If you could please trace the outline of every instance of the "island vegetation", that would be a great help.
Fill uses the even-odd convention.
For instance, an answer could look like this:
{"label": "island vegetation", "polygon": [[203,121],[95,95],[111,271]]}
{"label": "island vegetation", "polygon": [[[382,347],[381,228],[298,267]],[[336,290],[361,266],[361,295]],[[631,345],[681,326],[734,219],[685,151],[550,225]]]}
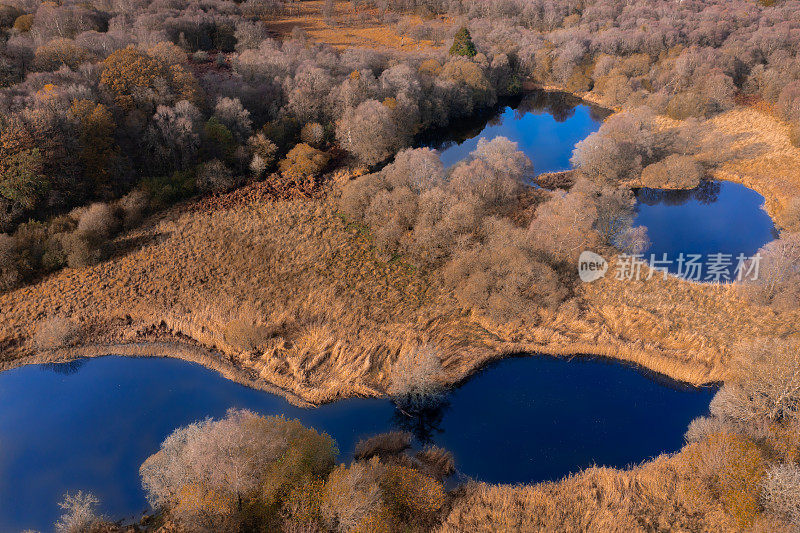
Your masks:
{"label": "island vegetation", "polygon": [[[800,29],[797,0],[675,1],[441,0],[285,2],[273,0],[221,1],[48,2],[4,0],[0,19],[0,368],[110,353],[177,356],[201,362],[249,385],[281,392],[300,404],[318,404],[349,396],[394,396],[415,405],[470,375],[489,361],[512,353],[593,354],[626,360],[691,384],[722,383],[708,416],[691,423],[683,450],[626,470],[592,468],[557,482],[518,487],[473,483],[448,491],[442,483],[453,471],[452,457],[440,449],[410,451],[407,435],[389,435],[362,444],[353,462],[338,464],[332,439],[293,421],[241,412],[179,428],[142,467],[142,479],[156,516],[129,528],[244,531],[478,530],[515,529],[623,531],[668,529],[790,531],[800,523],[798,305],[800,298]],[[608,257],[643,250],[647,233],[633,225],[634,187],[690,189],[711,178],[738,181],[761,193],[781,235],[762,249],[762,274],[757,281],[727,285],[699,284],[660,275],[636,283],[608,278],[592,284],[579,283],[574,266],[579,251],[593,248]],[[599,130],[576,146],[570,171],[549,185],[530,160],[505,138],[481,143],[467,159],[446,170],[434,152],[416,142],[425,132],[492,108],[505,99],[532,88],[568,91],[615,111]],[[62,532],[123,528],[95,517],[96,497],[80,492],[65,498]]]}

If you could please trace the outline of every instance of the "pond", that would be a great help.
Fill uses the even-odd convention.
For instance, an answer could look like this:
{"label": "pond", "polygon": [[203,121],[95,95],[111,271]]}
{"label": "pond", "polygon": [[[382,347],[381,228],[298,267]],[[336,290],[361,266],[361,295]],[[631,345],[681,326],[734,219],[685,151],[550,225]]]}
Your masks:
{"label": "pond", "polygon": [[575,144],[597,130],[609,113],[603,109],[586,103],[568,94],[540,91],[535,91],[499,106],[499,110],[454,124],[445,129],[432,132],[421,138],[418,144],[439,150],[444,165],[448,167],[463,159],[477,147],[478,141],[482,138],[489,140],[502,136],[518,143],[520,150],[524,151],[533,162],[535,173],[569,170],[570,158]]}
{"label": "pond", "polygon": [[101,511],[114,519],[135,515],[146,508],[137,468],[174,428],[207,417],[221,417],[229,407],[248,408],[263,414],[285,414],[336,438],[343,462],[349,459],[357,439],[396,428],[414,431],[419,442],[435,443],[453,451],[460,475],[487,481],[512,483],[553,480],[594,464],[621,467],[679,449],[689,420],[705,413],[714,390],[686,388],[657,380],[631,367],[596,359],[567,360],[538,356],[505,360],[487,368],[450,393],[440,407],[412,420],[399,413],[388,399],[348,399],[314,409],[297,408],[278,396],[240,386],[201,366],[175,359],[106,357],[63,364],[24,367],[0,373],[0,531],[18,531],[28,527],[48,532],[59,513],[56,505],[65,491],[89,490],[102,500]]}
{"label": "pond", "polygon": [[[721,181],[705,181],[698,188],[690,190],[663,190],[642,188],[636,191],[638,203],[635,224],[646,226],[652,245],[644,252],[646,258],[667,259],[663,266],[673,273],[691,277],[687,268],[680,271],[681,266],[678,260],[682,253],[686,259],[691,254],[700,255],[707,272],[700,274],[698,281],[730,281],[735,277],[736,258],[741,254],[747,257],[753,256],[765,244],[777,237],[772,220],[763,209],[764,199],[760,194],[740,184]],[[707,267],[709,254],[728,254],[732,262],[730,266],[730,279],[706,279],[710,274]]]}
{"label": "pond", "polygon": [[[730,278],[735,278],[736,258],[741,254],[751,257],[764,245],[776,237],[773,222],[763,209],[764,198],[753,190],[736,183],[707,181],[696,189],[683,191],[651,189],[639,189],[636,194],[638,200],[635,224],[647,226],[651,246],[643,252],[648,261],[653,253],[657,259],[667,259],[657,265],[673,273],[693,277],[679,260],[681,252],[687,259],[692,253],[701,255],[701,264],[707,269],[709,254],[726,254],[731,255]],[[418,144],[438,149],[445,166],[450,166],[467,157],[481,138],[490,140],[498,136],[504,136],[517,143],[533,162],[536,173],[569,170],[572,150],[576,144],[598,129],[610,112],[566,94],[541,91],[535,91],[510,102],[489,114],[454,125],[446,130],[434,132],[421,139]],[[699,281],[731,281],[724,279],[706,279],[708,272],[701,269]]]}

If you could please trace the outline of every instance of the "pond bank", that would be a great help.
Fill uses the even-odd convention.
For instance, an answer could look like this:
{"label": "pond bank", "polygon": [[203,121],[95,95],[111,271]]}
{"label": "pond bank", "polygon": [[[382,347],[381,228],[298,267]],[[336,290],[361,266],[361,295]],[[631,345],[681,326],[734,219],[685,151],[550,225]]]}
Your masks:
{"label": "pond bank", "polygon": [[[744,301],[731,287],[707,286],[661,278],[629,284],[611,278],[578,287],[574,299],[554,312],[544,310],[517,324],[497,322],[463,310],[427,273],[411,269],[398,262],[386,263],[377,258],[368,239],[338,218],[334,198],[237,205],[229,209],[197,208],[186,212],[178,206],[132,235],[148,244],[87,269],[65,269],[37,284],[0,295],[0,369],[35,361],[31,339],[39,324],[51,316],[68,316],[80,325],[82,348],[70,348],[53,356],[69,358],[71,353],[101,353],[93,345],[185,344],[210,350],[204,365],[235,368],[240,375],[315,405],[351,396],[380,396],[389,388],[393,363],[401,352],[423,342],[434,342],[442,348],[445,383],[457,383],[491,360],[522,352],[558,355],[593,354],[631,362],[681,381],[699,384],[724,380],[731,346],[739,340],[756,337],[793,335],[798,313],[777,314]],[[265,332],[262,347],[255,355],[239,344],[242,331],[231,331],[232,325]]]}
{"label": "pond bank", "polygon": [[[284,415],[332,436],[339,443],[340,461],[349,462],[358,440],[384,431],[399,430],[413,433],[415,448],[433,444],[452,451],[461,481],[467,477],[490,482],[516,483],[555,480],[596,464],[622,468],[680,448],[685,427],[691,419],[706,412],[713,389],[693,389],[651,379],[634,369],[599,359],[562,360],[544,357],[509,360],[483,369],[481,373],[445,395],[439,403],[409,417],[387,400],[349,399],[313,409],[298,409],[276,396],[240,386],[200,366],[173,359],[111,356],[59,364],[25,367],[0,375],[0,434],[7,437],[0,460],[5,476],[0,482],[0,500],[9,504],[0,510],[0,530],[17,530],[29,527],[46,530],[58,514],[56,503],[65,490],[91,490],[103,503],[102,512],[119,519],[147,508],[137,475],[139,466],[174,428],[208,417],[222,417],[228,408],[246,408],[264,415]],[[658,417],[659,425],[644,433],[637,429]]]}

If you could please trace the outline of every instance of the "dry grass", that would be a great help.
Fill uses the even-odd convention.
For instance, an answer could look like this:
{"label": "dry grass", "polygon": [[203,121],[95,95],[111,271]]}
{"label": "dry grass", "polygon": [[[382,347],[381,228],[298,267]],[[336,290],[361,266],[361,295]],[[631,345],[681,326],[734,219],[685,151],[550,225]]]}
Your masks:
{"label": "dry grass", "polygon": [[[475,483],[467,486],[464,495],[456,499],[452,509],[439,530],[443,533],[459,531],[544,531],[579,532],[690,531],[696,532],[737,531],[738,526],[719,504],[697,489],[695,478],[688,467],[683,452],[674,456],[661,456],[633,470],[618,470],[607,468],[591,468],[557,482],[526,486],[494,485]],[[767,523],[768,519],[759,516],[752,531],[786,531],[777,528],[779,524]]]}
{"label": "dry grass", "polygon": [[[436,277],[398,261],[382,262],[362,228],[346,223],[335,210],[334,197],[270,202],[258,196],[230,204],[215,199],[186,208],[176,207],[120,241],[121,250],[126,242],[147,243],[133,252],[84,269],[66,269],[34,285],[0,295],[0,369],[25,363],[36,348],[31,339],[40,324],[50,316],[62,316],[78,322],[83,345],[167,342],[206,348],[206,362],[221,359],[252,380],[316,404],[343,397],[384,395],[390,387],[392,368],[399,355],[423,343],[435,343],[442,352],[443,380],[455,384],[492,359],[519,352],[538,352],[556,355],[593,354],[629,361],[680,380],[697,384],[724,379],[732,346],[743,338],[797,336],[798,312],[780,314],[746,302],[729,286],[687,283],[673,278],[634,282],[607,279],[578,287],[575,297],[556,311],[541,309],[517,322],[500,322],[462,310]],[[753,142],[772,142],[776,149],[771,159],[760,150],[766,168],[745,178],[757,191],[774,191],[774,206],[800,177],[771,169],[800,168],[800,151],[782,145],[781,129],[753,110],[735,110],[716,119],[723,129],[751,120]],[[728,168],[746,168],[754,163],[742,160]]]}
{"label": "dry grass", "polygon": [[[436,30],[445,30],[451,26],[451,21],[443,16],[427,20],[415,15],[400,15],[401,24],[383,22],[377,9],[361,8],[354,13],[351,2],[344,0],[334,1],[335,13],[330,20],[326,20],[322,13],[324,0],[302,0],[293,4],[299,7],[299,13],[295,11],[287,15],[264,21],[269,29],[280,37],[289,36],[295,27],[302,29],[316,42],[325,43],[339,49],[354,47],[367,48],[388,48],[405,51],[420,51],[443,48],[444,43],[433,40],[415,39],[412,35],[414,27],[425,24]],[[400,28],[411,30],[404,33]]]}

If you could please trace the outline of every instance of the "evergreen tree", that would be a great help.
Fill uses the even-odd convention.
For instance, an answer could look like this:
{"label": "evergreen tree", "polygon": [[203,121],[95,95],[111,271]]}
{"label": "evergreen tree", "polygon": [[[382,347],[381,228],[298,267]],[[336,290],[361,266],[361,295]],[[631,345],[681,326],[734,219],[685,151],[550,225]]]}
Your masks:
{"label": "evergreen tree", "polygon": [[459,55],[469,57],[474,57],[477,53],[469,31],[465,26],[462,26],[456,34],[455,33],[453,44],[449,52],[452,55]]}

